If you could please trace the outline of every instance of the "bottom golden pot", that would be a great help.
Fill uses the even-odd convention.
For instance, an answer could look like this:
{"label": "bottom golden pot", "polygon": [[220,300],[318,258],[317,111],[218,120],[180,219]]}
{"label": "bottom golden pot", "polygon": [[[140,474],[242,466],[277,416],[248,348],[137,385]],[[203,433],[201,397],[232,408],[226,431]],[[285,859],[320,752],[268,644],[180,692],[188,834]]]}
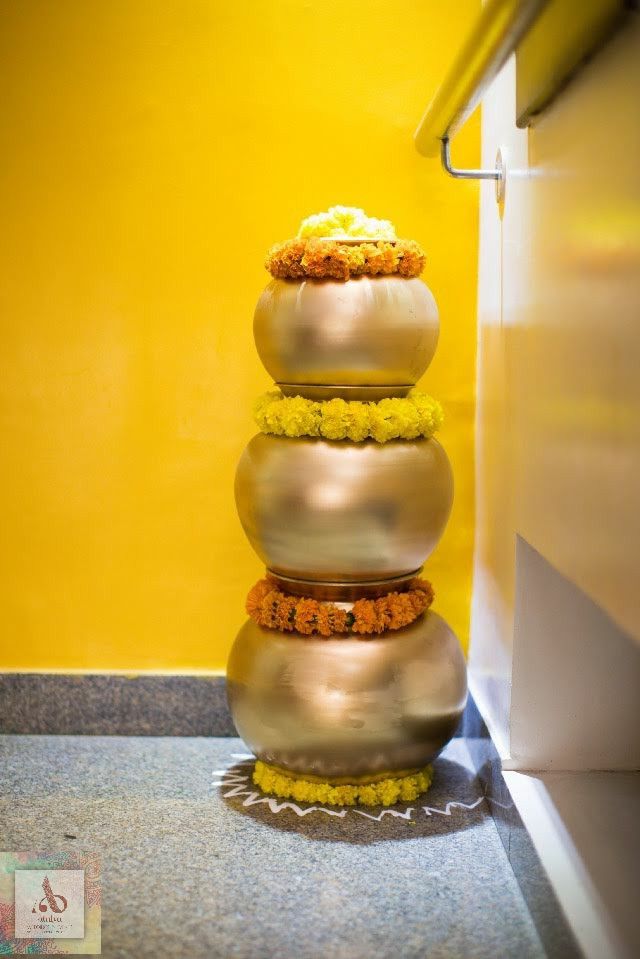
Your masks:
{"label": "bottom golden pot", "polygon": [[441,617],[430,610],[410,626],[370,639],[344,638],[322,639],[264,629],[249,619],[241,629],[232,648],[227,669],[228,700],[238,732],[256,757],[290,772],[326,780],[354,782],[417,769],[429,763],[453,736],[465,706],[467,690],[465,661],[456,636]]}

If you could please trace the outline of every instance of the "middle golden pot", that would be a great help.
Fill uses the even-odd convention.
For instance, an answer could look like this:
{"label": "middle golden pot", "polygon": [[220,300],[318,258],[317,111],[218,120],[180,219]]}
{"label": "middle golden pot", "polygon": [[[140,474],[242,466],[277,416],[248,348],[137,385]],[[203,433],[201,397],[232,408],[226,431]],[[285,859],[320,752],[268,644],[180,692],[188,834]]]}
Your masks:
{"label": "middle golden pot", "polygon": [[436,439],[400,440],[380,444],[372,440],[359,443],[308,438],[290,438],[259,434],[250,441],[239,462],[235,486],[238,514],[252,547],[270,570],[288,578],[326,582],[365,582],[402,577],[417,571],[437,544],[447,522],[453,499],[453,476],[447,455]]}

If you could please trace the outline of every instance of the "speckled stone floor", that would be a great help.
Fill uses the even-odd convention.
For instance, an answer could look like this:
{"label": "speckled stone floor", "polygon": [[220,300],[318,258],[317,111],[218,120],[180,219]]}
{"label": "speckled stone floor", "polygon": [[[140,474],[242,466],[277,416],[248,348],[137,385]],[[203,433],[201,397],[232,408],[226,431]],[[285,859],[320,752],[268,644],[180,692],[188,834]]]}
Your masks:
{"label": "speckled stone floor", "polygon": [[102,956],[113,959],[165,956],[214,959],[427,959],[535,959],[545,956],[501,843],[463,739],[453,740],[437,763],[434,784],[426,797],[392,810],[325,810],[266,800],[251,787],[245,748],[236,738],[0,736],[0,847],[10,850],[58,850],[72,844],[101,854],[103,883]]}

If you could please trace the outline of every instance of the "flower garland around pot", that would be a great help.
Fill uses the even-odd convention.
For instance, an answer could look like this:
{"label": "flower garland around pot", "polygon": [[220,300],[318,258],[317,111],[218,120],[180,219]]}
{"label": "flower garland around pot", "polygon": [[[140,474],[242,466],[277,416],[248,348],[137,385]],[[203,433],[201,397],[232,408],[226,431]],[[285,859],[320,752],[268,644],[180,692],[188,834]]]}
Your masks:
{"label": "flower garland around pot", "polygon": [[246,607],[248,615],[260,626],[287,632],[295,632],[305,635],[319,635],[325,637],[343,634],[352,634],[364,638],[391,630],[397,630],[412,623],[429,608],[434,598],[433,588],[427,580],[416,578],[411,580],[407,592],[392,592],[375,599],[360,599],[353,603],[351,609],[345,609],[334,603],[288,594],[278,589],[274,581],[268,576],[254,585],[247,596]]}
{"label": "flower garland around pot", "polygon": [[318,401],[298,396],[286,397],[279,391],[270,391],[260,397],[254,408],[254,420],[263,433],[293,437],[308,436],[336,440],[348,439],[356,443],[371,437],[381,444],[394,439],[430,438],[441,426],[444,418],[441,404],[428,394],[412,389],[407,397],[382,399],[376,402],[350,401],[339,398]]}
{"label": "flower garland around pot", "polygon": [[300,776],[293,777],[276,768],[258,760],[255,765],[252,778],[254,783],[267,793],[284,798],[304,802],[324,803],[330,805],[355,805],[372,806],[379,805],[388,806],[400,801],[411,802],[428,789],[433,779],[433,769],[430,765],[414,773],[398,777],[391,777],[371,783],[334,785],[330,783],[309,781]]}
{"label": "flower garland around pot", "polygon": [[418,277],[424,268],[425,255],[418,243],[412,240],[364,240],[357,243],[330,238],[314,238],[304,239],[296,238],[277,245],[269,252],[265,266],[274,278],[296,280],[307,279],[344,281],[361,276],[386,276],[396,274],[404,278]]}

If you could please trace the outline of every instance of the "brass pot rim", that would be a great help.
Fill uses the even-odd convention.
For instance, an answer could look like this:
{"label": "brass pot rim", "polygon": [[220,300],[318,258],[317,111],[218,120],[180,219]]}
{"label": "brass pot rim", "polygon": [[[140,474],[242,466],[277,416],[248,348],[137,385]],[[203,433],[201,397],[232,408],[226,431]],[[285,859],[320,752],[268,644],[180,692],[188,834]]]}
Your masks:
{"label": "brass pot rim", "polygon": [[415,383],[384,385],[358,385],[291,383],[277,382],[275,384],[285,396],[290,397],[299,395],[309,399],[324,399],[341,398],[347,400],[355,400],[376,401],[387,398],[405,398],[411,390],[415,387]]}
{"label": "brass pot rim", "polygon": [[275,763],[267,762],[269,766],[279,774],[295,782],[306,781],[334,786],[345,785],[365,785],[377,783],[390,779],[398,779],[413,776],[424,770],[424,766],[397,770],[392,769],[374,773],[367,773],[358,775],[332,776],[321,776],[310,773],[299,773],[281,766]]}
{"label": "brass pot rim", "polygon": [[394,591],[401,592],[408,590],[411,581],[420,574],[422,566],[407,574],[381,579],[353,581],[328,581],[312,580],[282,575],[267,567],[267,573],[281,589],[294,595],[306,596],[319,600],[332,600],[346,602],[353,602],[361,598],[375,598]]}
{"label": "brass pot rim", "polygon": [[439,439],[439,432],[429,436],[419,436],[410,438],[396,437],[380,442],[371,436],[355,441],[347,437],[340,439],[331,439],[321,435],[311,435],[305,434],[298,436],[289,436],[285,434],[265,432],[258,428],[258,432],[256,432],[249,442],[259,437],[264,437],[269,440],[275,440],[295,444],[303,442],[307,444],[323,444],[329,447],[339,447],[357,449],[372,448],[380,451],[420,444],[433,444],[438,446],[444,451],[443,445]]}
{"label": "brass pot rim", "polygon": [[380,236],[354,236],[346,234],[337,234],[332,236],[312,237],[304,237],[298,238],[307,241],[312,240],[317,240],[323,242],[336,242],[345,245],[354,245],[385,243],[395,245],[403,239],[398,237],[390,239]]}

